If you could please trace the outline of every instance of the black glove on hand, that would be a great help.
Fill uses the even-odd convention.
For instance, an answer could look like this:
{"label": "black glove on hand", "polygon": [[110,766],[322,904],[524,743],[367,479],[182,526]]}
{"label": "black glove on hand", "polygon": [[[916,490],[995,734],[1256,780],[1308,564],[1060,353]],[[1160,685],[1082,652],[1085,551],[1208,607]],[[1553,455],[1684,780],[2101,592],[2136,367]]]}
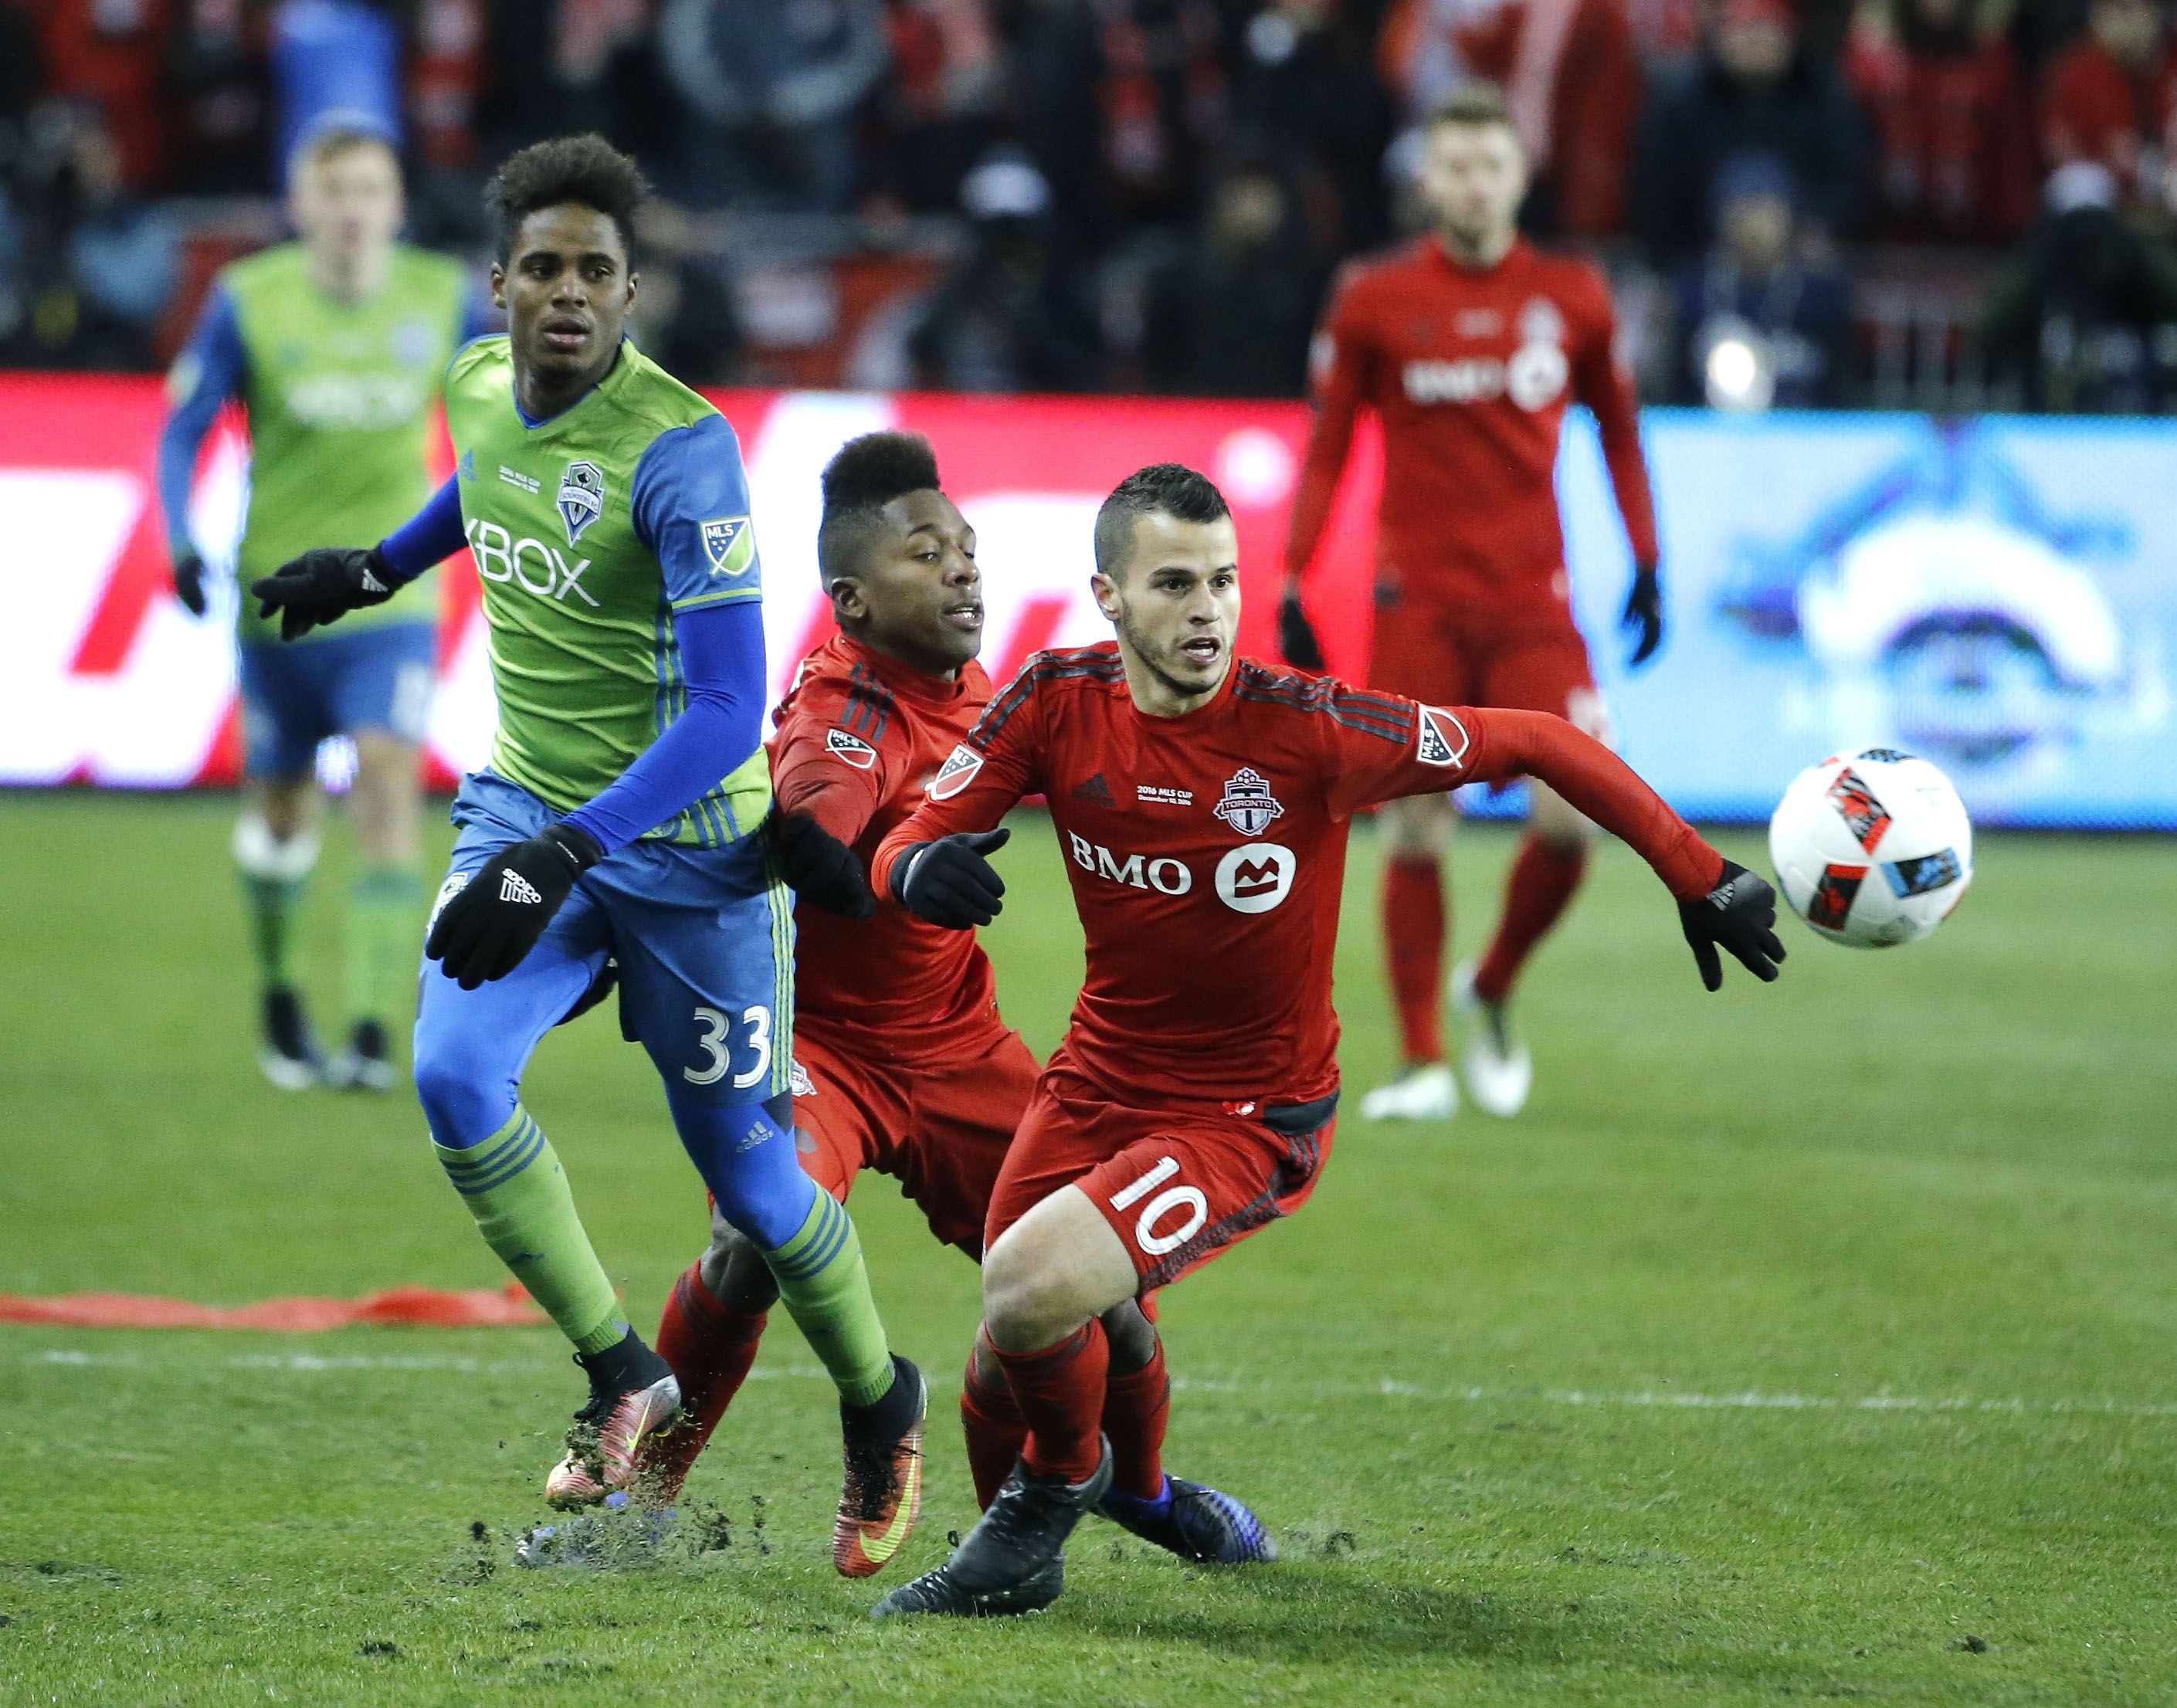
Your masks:
{"label": "black glove on hand", "polygon": [[314,627],[330,624],[350,610],[383,603],[392,597],[398,585],[387,562],[375,546],[368,549],[315,548],[282,565],[273,576],[253,581],[249,591],[260,603],[260,618],[281,617],[282,641],[295,641]]}
{"label": "black glove on hand", "polygon": [[200,556],[193,550],[183,552],[175,557],[172,568],[172,582],[177,598],[193,617],[201,618],[206,614],[208,603],[205,586],[205,565]]}
{"label": "black glove on hand", "polygon": [[1712,993],[1722,986],[1722,971],[1716,947],[1721,945],[1760,980],[1773,983],[1787,952],[1774,930],[1776,915],[1775,892],[1765,881],[1741,866],[1726,859],[1720,883],[1701,899],[1678,904],[1683,933],[1695,957],[1705,987]]}
{"label": "black glove on hand", "polygon": [[1663,604],[1657,567],[1652,564],[1638,566],[1620,620],[1621,628],[1634,642],[1628,661],[1629,668],[1637,668],[1652,657],[1661,644],[1664,630]]}
{"label": "black glove on hand", "polygon": [[563,823],[550,826],[537,837],[510,847],[485,865],[441,908],[427,938],[426,952],[466,990],[508,975],[534,947],[554,914],[565,903],[580,875],[604,857],[595,840],[579,828]]}
{"label": "black glove on hand", "polygon": [[860,859],[852,848],[837,839],[810,814],[773,811],[765,827],[779,878],[803,900],[824,911],[854,920],[870,916],[877,904]]}
{"label": "black glove on hand", "polygon": [[1006,885],[985,856],[1006,844],[1011,831],[1001,827],[983,832],[956,834],[910,848],[895,866],[891,884],[894,899],[918,917],[948,929],[963,930],[989,925],[1000,911]]}
{"label": "black glove on hand", "polygon": [[1285,662],[1301,670],[1320,673],[1326,668],[1319,643],[1303,603],[1297,593],[1287,593],[1281,601],[1279,614],[1279,651]]}

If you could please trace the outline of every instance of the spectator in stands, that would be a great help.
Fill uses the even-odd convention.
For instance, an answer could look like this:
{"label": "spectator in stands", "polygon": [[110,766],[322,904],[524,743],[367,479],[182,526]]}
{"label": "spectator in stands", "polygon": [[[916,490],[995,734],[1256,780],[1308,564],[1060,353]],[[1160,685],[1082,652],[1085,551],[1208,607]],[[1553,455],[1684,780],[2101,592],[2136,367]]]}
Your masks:
{"label": "spectator in stands", "polygon": [[124,183],[119,145],[96,106],[45,108],[33,124],[17,212],[23,308],[0,361],[28,367],[141,369],[154,366],[153,333],[180,277],[180,242],[172,220],[158,205],[137,198]]}
{"label": "spectator in stands", "polygon": [[996,139],[1007,81],[1002,45],[984,0],[894,0],[887,16],[892,74],[887,82],[878,146],[872,163],[880,185],[914,212],[942,212],[954,208],[964,175]]}
{"label": "spectator in stands", "polygon": [[1740,407],[1804,407],[1838,404],[1852,351],[1851,286],[1824,245],[1804,245],[1798,238],[1794,187],[1786,169],[1771,156],[1751,153],[1726,162],[1715,178],[1716,244],[1709,255],[1682,270],[1676,292],[1677,348],[1672,396],[1677,401]]}
{"label": "spectator in stands", "polygon": [[2029,408],[2052,412],[2139,413],[2167,411],[2177,397],[2177,261],[2168,246],[2141,232],[2120,212],[2121,186],[2116,174],[2101,161],[2080,160],[2057,167],[2044,188],[2044,214],[1991,288],[1984,329],[1994,371],[2020,384]]}
{"label": "spectator in stands", "polygon": [[2024,85],[2007,32],[2011,8],[2008,0],[1862,0],[1847,41],[1846,78],[1871,116],[1878,145],[1875,225],[1881,235],[1900,240],[1991,243],[2014,239],[2032,218],[2035,166]]}
{"label": "spectator in stands", "polygon": [[1390,235],[1390,211],[1383,161],[1395,129],[1394,104],[1376,71],[1373,36],[1360,4],[1350,0],[1269,0],[1244,26],[1232,78],[1229,104],[1234,145],[1270,156],[1297,187],[1301,210],[1314,242],[1324,254],[1342,254],[1378,247]]}
{"label": "spectator in stands", "polygon": [[645,352],[684,383],[701,387],[729,385],[737,379],[744,337],[732,298],[720,271],[718,259],[699,242],[684,210],[661,198],[647,205],[639,215],[637,240],[641,257],[640,291],[630,319],[630,335]]}
{"label": "spectator in stands", "polygon": [[914,385],[927,388],[985,392],[1093,390],[1101,385],[1104,353],[1097,321],[1075,278],[1062,264],[1053,238],[1050,188],[1034,164],[1010,150],[996,152],[971,172],[963,183],[961,200],[974,234],[968,248],[935,290],[907,337]]}
{"label": "spectator in stands", "polygon": [[131,188],[141,193],[163,186],[167,154],[160,73],[169,30],[168,8],[164,0],[40,0],[30,10],[40,20],[41,48],[48,92],[74,103],[96,106],[117,141],[124,176]]}
{"label": "spectator in stands", "polygon": [[660,16],[662,55],[668,74],[685,104],[690,128],[688,193],[700,205],[802,212],[839,213],[848,206],[858,180],[854,136],[859,112],[887,69],[888,51],[880,0],[666,0]]}
{"label": "spectator in stands", "polygon": [[2166,35],[2162,11],[2153,0],[2092,0],[2086,34],[2058,56],[2049,68],[2041,126],[2044,150],[2052,166],[2091,161],[2108,169],[2123,199],[2136,207],[2167,210],[2172,200],[2163,176],[2170,161],[2177,82],[2177,57]]}
{"label": "spectator in stands", "polygon": [[1156,391],[1213,396],[1293,397],[1303,394],[1312,326],[1328,275],[1284,183],[1263,162],[1243,162],[1223,174],[1212,193],[1200,234],[1181,255],[1161,270],[1151,286],[1143,360],[1148,385]]}
{"label": "spectator in stands", "polygon": [[259,16],[242,0],[188,0],[177,19],[166,48],[164,79],[172,112],[170,188],[187,194],[269,194],[273,183],[268,127],[270,106],[268,77]]}
{"label": "spectator in stands", "polygon": [[1093,253],[1143,229],[1181,230],[1196,211],[1203,165],[1223,139],[1226,88],[1221,22],[1216,0],[1050,0],[1028,8],[1017,42],[1022,134],[1052,192],[1058,220],[1073,241]]}
{"label": "spectator in stands", "polygon": [[1721,163],[1738,155],[1763,151],[1779,160],[1798,189],[1800,226],[1810,236],[1849,237],[1860,232],[1866,203],[1869,150],[1864,115],[1834,72],[1805,48],[1785,0],[1711,0],[1703,52],[1693,64],[1662,82],[1646,104],[1637,134],[1631,202],[1633,228],[1657,260],[1672,263],[1704,251],[1713,239],[1714,178]]}
{"label": "spectator in stands", "polygon": [[1623,0],[1398,0],[1387,22],[1380,48],[1386,76],[1405,93],[1410,114],[1422,118],[1466,82],[1479,79],[1501,86],[1535,176],[1525,223],[1577,236],[1601,237],[1623,229],[1626,163],[1641,97],[1641,79]]}

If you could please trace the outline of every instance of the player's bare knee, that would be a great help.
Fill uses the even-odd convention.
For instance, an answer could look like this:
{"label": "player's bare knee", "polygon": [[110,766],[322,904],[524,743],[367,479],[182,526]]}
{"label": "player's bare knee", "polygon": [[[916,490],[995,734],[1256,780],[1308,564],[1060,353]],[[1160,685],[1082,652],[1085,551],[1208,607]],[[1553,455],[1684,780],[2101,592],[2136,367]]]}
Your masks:
{"label": "player's bare knee", "polygon": [[1063,1337],[1095,1312],[1080,1304],[1081,1281],[1059,1253],[1039,1249],[1037,1241],[1007,1235],[985,1257],[983,1280],[985,1319],[991,1340],[1002,1351],[1036,1351]]}
{"label": "player's bare knee", "polygon": [[1445,803],[1433,797],[1418,797],[1386,803],[1379,813],[1380,829],[1388,854],[1397,859],[1422,859],[1439,858],[1449,849],[1454,817]]}
{"label": "player's bare knee", "polygon": [[714,1220],[712,1242],[700,1261],[700,1270],[705,1287],[723,1308],[736,1314],[753,1315],[767,1310],[779,1296],[776,1280],[761,1252],[749,1239],[737,1231]]}
{"label": "player's bare knee", "polygon": [[1574,854],[1584,852],[1591,843],[1596,832],[1591,821],[1553,793],[1536,789],[1528,824],[1530,832],[1553,852]]}

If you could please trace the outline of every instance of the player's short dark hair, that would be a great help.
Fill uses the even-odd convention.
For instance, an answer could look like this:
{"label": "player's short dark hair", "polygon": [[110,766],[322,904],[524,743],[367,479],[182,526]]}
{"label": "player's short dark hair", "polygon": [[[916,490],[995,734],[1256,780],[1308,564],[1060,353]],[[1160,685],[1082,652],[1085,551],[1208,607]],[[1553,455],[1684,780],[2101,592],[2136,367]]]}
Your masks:
{"label": "player's short dark hair", "polygon": [[515,237],[524,219],[542,210],[569,204],[589,208],[611,219],[631,257],[634,249],[634,216],[651,195],[651,186],[636,162],[594,133],[546,140],[520,150],[503,162],[485,188],[484,200],[494,225],[497,259],[503,266],[510,259]]}
{"label": "player's short dark hair", "polygon": [[847,442],[827,463],[821,475],[823,509],[817,543],[820,575],[827,591],[836,579],[855,574],[879,513],[890,500],[917,491],[941,489],[937,461],[930,441],[919,435],[892,430],[864,434]]}
{"label": "player's short dark hair", "polygon": [[1098,513],[1094,530],[1094,560],[1098,572],[1114,579],[1131,546],[1137,517],[1154,513],[1166,514],[1181,521],[1207,523],[1230,516],[1229,505],[1216,485],[1200,472],[1176,462],[1149,465],[1126,477],[1103,503]]}
{"label": "player's short dark hair", "polygon": [[1427,122],[1430,132],[1444,126],[1483,128],[1499,125],[1515,128],[1505,94],[1497,85],[1484,82],[1474,82],[1460,89],[1432,111]]}

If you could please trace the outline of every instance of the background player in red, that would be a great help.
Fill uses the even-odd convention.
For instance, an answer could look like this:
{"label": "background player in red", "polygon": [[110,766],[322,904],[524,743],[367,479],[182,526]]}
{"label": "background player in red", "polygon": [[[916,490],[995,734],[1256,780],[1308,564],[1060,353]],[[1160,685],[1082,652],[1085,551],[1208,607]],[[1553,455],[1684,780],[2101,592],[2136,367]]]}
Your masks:
{"label": "background player in red", "polygon": [[[883,835],[919,805],[925,786],[992,697],[990,679],[977,662],[984,616],[974,532],[941,488],[935,453],[916,435],[879,432],[848,442],[825,468],[818,559],[840,632],[805,658],[778,714],[770,750],[781,822],[810,817],[857,863],[843,888],[865,900],[860,919],[810,903],[843,889],[837,881],[799,884],[794,1027],[796,1135],[804,1168],[842,1202],[865,1167],[896,1177],[938,1238],[979,1262],[985,1220],[999,1168],[1036,1083],[1039,1064],[998,1012],[990,965],[973,934],[937,928],[895,908],[870,914],[862,874]],[[712,1246],[675,1283],[656,1343],[681,1381],[683,1426],[654,1440],[641,1461],[643,1499],[669,1504],[750,1371],[778,1288],[760,1252],[714,1213]],[[1162,1473],[1159,1456],[1169,1390],[1159,1334],[1131,1298],[1106,1313],[1114,1367],[1102,1421],[1122,1471],[1105,1509],[1138,1535],[1192,1560],[1230,1563],[1261,1557],[1268,1545],[1251,1513],[1228,1496]],[[993,1358],[970,1364],[962,1405],[978,1494],[985,1506],[1012,1466],[1026,1430]],[[841,1525],[834,1563],[848,1576],[870,1575],[887,1564],[913,1518],[903,1501],[898,1519]]]}
{"label": "background player in red", "polygon": [[925,805],[884,837],[871,871],[876,887],[925,919],[963,930],[993,918],[1004,887],[985,856],[1007,839],[998,821],[1023,795],[1046,796],[1087,940],[1087,975],[1066,1040],[1046,1067],[998,1180],[985,1234],[983,1333],[1029,1427],[1018,1469],[949,1563],[887,1596],[877,1613],[1016,1613],[1047,1605],[1062,1589],[1062,1546],[1079,1515],[1105,1497],[1112,1453],[1099,1435],[1110,1350],[1100,1317],[1119,1301],[1149,1295],[1307,1200],[1331,1144],[1338,1085],[1331,979],[1347,829],[1354,810],[1386,799],[1530,773],[1634,845],[1670,887],[1708,988],[1721,986],[1720,945],[1766,980],[1782,956],[1770,887],[1711,849],[1607,749],[1551,714],[1437,707],[1233,658],[1240,602],[1236,532],[1221,494],[1199,473],[1161,464],[1124,481],[1099,513],[1094,588],[1117,644],[1038,655],[991,704],[930,783]]}
{"label": "background player in red", "polygon": [[[1318,336],[1313,365],[1319,410],[1291,521],[1279,633],[1286,661],[1314,671],[1324,666],[1300,599],[1301,580],[1323,533],[1360,409],[1373,408],[1384,427],[1386,461],[1378,528],[1378,616],[1368,679],[1372,687],[1420,700],[1552,712],[1607,743],[1609,725],[1571,609],[1553,476],[1566,407],[1578,401],[1593,412],[1636,569],[1623,619],[1638,667],[1661,645],[1663,624],[1654,516],[1630,381],[1613,355],[1613,315],[1606,280],[1588,263],[1539,253],[1518,235],[1516,219],[1529,180],[1520,143],[1500,98],[1485,86],[1468,91],[1432,120],[1426,136],[1419,185],[1437,229],[1391,256],[1352,267],[1340,281]],[[1405,1061],[1401,1077],[1363,1098],[1364,1119],[1443,1119],[1459,1101],[1439,1034],[1448,914],[1441,868],[1455,817],[1449,799],[1433,795],[1387,806],[1379,821],[1387,849],[1382,895],[1385,948]],[[1469,1094],[1491,1114],[1515,1115],[1529,1094],[1532,1061],[1511,1027],[1509,1001],[1524,962],[1569,904],[1588,860],[1589,823],[1544,784],[1533,785],[1529,829],[1512,865],[1503,914],[1488,950],[1454,975]]]}

